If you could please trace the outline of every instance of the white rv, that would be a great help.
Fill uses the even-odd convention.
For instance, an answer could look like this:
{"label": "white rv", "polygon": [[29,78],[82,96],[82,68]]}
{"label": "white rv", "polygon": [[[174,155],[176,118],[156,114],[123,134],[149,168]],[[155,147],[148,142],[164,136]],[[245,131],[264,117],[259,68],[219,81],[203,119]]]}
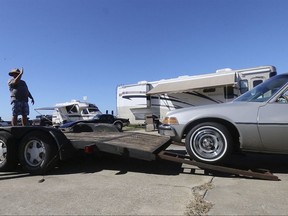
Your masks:
{"label": "white rv", "polygon": [[117,86],[117,115],[125,118],[129,118],[131,124],[143,124],[147,115],[153,115],[157,117],[161,120],[168,111],[184,107],[204,105],[214,103],[221,103],[231,101],[243,93],[251,89],[277,73],[275,66],[262,66],[258,67],[237,70],[227,69],[218,70],[214,73],[191,76],[182,76],[177,78],[155,81],[151,82],[143,81],[136,84]]}
{"label": "white rv", "polygon": [[83,102],[76,100],[71,100],[71,102],[59,103],[58,103],[53,107],[36,108],[35,111],[40,112],[38,111],[45,110],[51,110],[53,111],[52,118],[52,124],[53,126],[57,126],[63,123],[71,121],[83,120],[87,120],[91,119],[98,114],[101,114],[101,112],[96,105],[88,102]]}

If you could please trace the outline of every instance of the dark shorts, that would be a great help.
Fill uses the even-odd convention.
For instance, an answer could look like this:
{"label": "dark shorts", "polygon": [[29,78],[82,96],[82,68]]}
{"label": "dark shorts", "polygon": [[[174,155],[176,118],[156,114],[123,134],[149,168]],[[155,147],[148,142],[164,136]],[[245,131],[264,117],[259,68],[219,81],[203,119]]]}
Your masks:
{"label": "dark shorts", "polygon": [[24,115],[24,116],[28,116],[29,114],[29,106],[28,102],[20,101],[13,101],[12,104],[12,112],[13,116]]}

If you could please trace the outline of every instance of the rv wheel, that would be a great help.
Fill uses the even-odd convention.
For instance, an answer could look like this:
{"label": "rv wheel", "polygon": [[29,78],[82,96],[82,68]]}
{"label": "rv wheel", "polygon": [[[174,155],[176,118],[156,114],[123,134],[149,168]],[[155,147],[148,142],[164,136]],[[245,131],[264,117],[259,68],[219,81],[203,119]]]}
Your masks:
{"label": "rv wheel", "polygon": [[44,174],[55,166],[59,159],[59,155],[57,151],[57,147],[55,142],[49,134],[42,131],[33,131],[25,136],[21,142],[19,148],[18,155],[19,153],[19,160],[24,170],[32,174]]}
{"label": "rv wheel", "polygon": [[222,162],[227,159],[231,152],[232,144],[232,139],[231,135],[225,126],[218,123],[209,122],[203,123],[198,125],[191,130],[187,135],[186,140],[186,148],[188,153],[191,157],[197,161],[207,163],[214,164]]}
{"label": "rv wheel", "polygon": [[0,171],[12,171],[17,165],[17,157],[16,150],[15,141],[10,133],[4,131],[0,131]]}

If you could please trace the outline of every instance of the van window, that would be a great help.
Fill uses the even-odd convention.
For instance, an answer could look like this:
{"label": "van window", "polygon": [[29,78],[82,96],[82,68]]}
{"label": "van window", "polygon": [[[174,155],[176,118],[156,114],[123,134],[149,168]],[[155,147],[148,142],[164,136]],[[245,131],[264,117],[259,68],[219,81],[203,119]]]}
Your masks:
{"label": "van window", "polygon": [[77,107],[74,105],[69,105],[71,106],[66,106],[66,109],[67,113],[77,113],[78,111]]}
{"label": "van window", "polygon": [[255,87],[263,82],[263,80],[254,80],[253,83],[253,87]]}
{"label": "van window", "polygon": [[246,80],[240,80],[240,84],[239,82],[240,86],[240,93],[242,94],[248,91],[249,90],[248,85],[248,80],[244,79]]}

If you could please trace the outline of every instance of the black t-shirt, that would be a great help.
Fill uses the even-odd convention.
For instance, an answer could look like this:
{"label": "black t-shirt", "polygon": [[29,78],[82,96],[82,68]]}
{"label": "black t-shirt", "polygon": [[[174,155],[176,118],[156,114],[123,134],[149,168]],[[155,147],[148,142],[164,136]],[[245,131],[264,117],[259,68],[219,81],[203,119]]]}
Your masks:
{"label": "black t-shirt", "polygon": [[22,101],[28,102],[28,98],[30,93],[29,92],[28,87],[25,81],[21,80],[19,80],[17,84],[16,82],[15,84],[14,79],[10,79],[8,83],[10,92],[11,94],[11,101],[17,100]]}

